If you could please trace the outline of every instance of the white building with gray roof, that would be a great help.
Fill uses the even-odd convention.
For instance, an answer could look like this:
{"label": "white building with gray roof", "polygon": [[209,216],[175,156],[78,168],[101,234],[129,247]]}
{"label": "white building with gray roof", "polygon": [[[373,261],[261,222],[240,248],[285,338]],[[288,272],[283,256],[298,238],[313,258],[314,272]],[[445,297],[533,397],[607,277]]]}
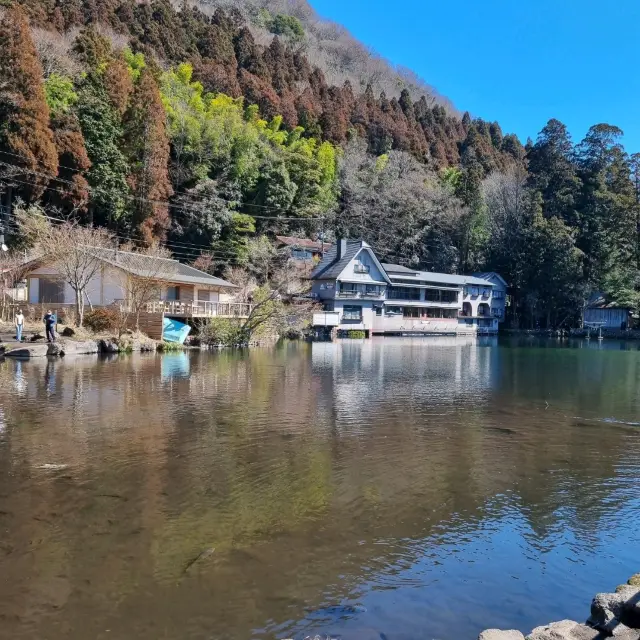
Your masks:
{"label": "white building with gray roof", "polygon": [[498,324],[505,316],[506,284],[498,274],[462,275],[429,272],[400,265],[380,262],[369,244],[361,240],[355,241],[341,239],[331,248],[312,273],[312,296],[323,303],[324,313],[314,314],[313,324],[317,327],[336,327],[340,335],[363,330],[368,337],[374,334],[400,335],[457,334],[489,334],[498,332]]}

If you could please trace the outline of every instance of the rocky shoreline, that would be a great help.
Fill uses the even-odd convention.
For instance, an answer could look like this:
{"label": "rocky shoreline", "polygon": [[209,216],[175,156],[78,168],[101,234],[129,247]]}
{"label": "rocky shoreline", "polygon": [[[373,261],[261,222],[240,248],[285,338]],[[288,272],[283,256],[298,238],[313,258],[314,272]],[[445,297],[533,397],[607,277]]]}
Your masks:
{"label": "rocky shoreline", "polygon": [[124,336],[120,338],[105,338],[85,340],[74,340],[61,338],[54,343],[28,342],[8,349],[8,345],[0,345],[0,356],[12,358],[27,359],[39,357],[62,357],[72,355],[106,354],[140,352],[152,352],[157,350],[159,343],[146,337],[138,337]]}
{"label": "rocky shoreline", "polygon": [[584,624],[569,620],[564,620],[535,628],[527,637],[518,630],[509,630],[487,629],[479,635],[478,640],[603,640],[610,638],[621,640],[640,640],[640,573],[629,578],[627,584],[618,586],[614,593],[598,593],[591,602],[591,614]]}

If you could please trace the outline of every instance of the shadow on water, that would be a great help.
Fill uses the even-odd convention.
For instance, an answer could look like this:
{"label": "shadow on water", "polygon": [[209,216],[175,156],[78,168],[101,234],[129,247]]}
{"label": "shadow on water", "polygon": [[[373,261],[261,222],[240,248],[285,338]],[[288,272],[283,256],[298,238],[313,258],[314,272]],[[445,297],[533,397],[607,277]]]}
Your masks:
{"label": "shadow on water", "polygon": [[584,618],[592,593],[615,585],[634,571],[640,539],[634,516],[640,506],[640,432],[633,424],[640,413],[640,358],[635,349],[626,351],[472,338],[396,338],[330,343],[286,344],[270,349],[94,358],[0,363],[0,572],[0,620],[7,637],[16,638],[300,638],[315,634],[346,639],[473,638],[485,626],[528,629],[552,619]]}

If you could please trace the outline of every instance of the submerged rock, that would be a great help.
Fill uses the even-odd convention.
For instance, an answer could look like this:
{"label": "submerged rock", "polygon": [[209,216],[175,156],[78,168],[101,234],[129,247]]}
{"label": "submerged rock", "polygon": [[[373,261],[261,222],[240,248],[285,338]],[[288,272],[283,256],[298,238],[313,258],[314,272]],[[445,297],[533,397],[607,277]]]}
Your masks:
{"label": "submerged rock", "polygon": [[524,640],[524,635],[520,631],[514,630],[507,630],[489,629],[484,631],[479,635],[478,640]]}
{"label": "submerged rock", "polygon": [[184,570],[184,573],[187,574],[191,572],[196,566],[209,557],[215,552],[215,548],[208,548],[204,550],[194,558],[188,562]]}

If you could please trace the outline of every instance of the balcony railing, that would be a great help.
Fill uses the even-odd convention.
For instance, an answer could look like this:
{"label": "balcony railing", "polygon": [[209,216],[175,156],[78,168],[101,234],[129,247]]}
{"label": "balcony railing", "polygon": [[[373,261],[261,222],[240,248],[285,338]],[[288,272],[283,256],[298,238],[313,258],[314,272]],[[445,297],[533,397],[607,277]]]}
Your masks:
{"label": "balcony railing", "polygon": [[359,299],[381,299],[385,296],[384,292],[370,292],[355,290],[340,290],[336,292],[336,296],[340,298]]}
{"label": "balcony railing", "polygon": [[251,312],[252,305],[245,303],[197,301],[161,301],[148,302],[146,308],[147,312],[156,313],[164,313],[168,315],[187,317],[231,317],[244,318],[248,317]]}

